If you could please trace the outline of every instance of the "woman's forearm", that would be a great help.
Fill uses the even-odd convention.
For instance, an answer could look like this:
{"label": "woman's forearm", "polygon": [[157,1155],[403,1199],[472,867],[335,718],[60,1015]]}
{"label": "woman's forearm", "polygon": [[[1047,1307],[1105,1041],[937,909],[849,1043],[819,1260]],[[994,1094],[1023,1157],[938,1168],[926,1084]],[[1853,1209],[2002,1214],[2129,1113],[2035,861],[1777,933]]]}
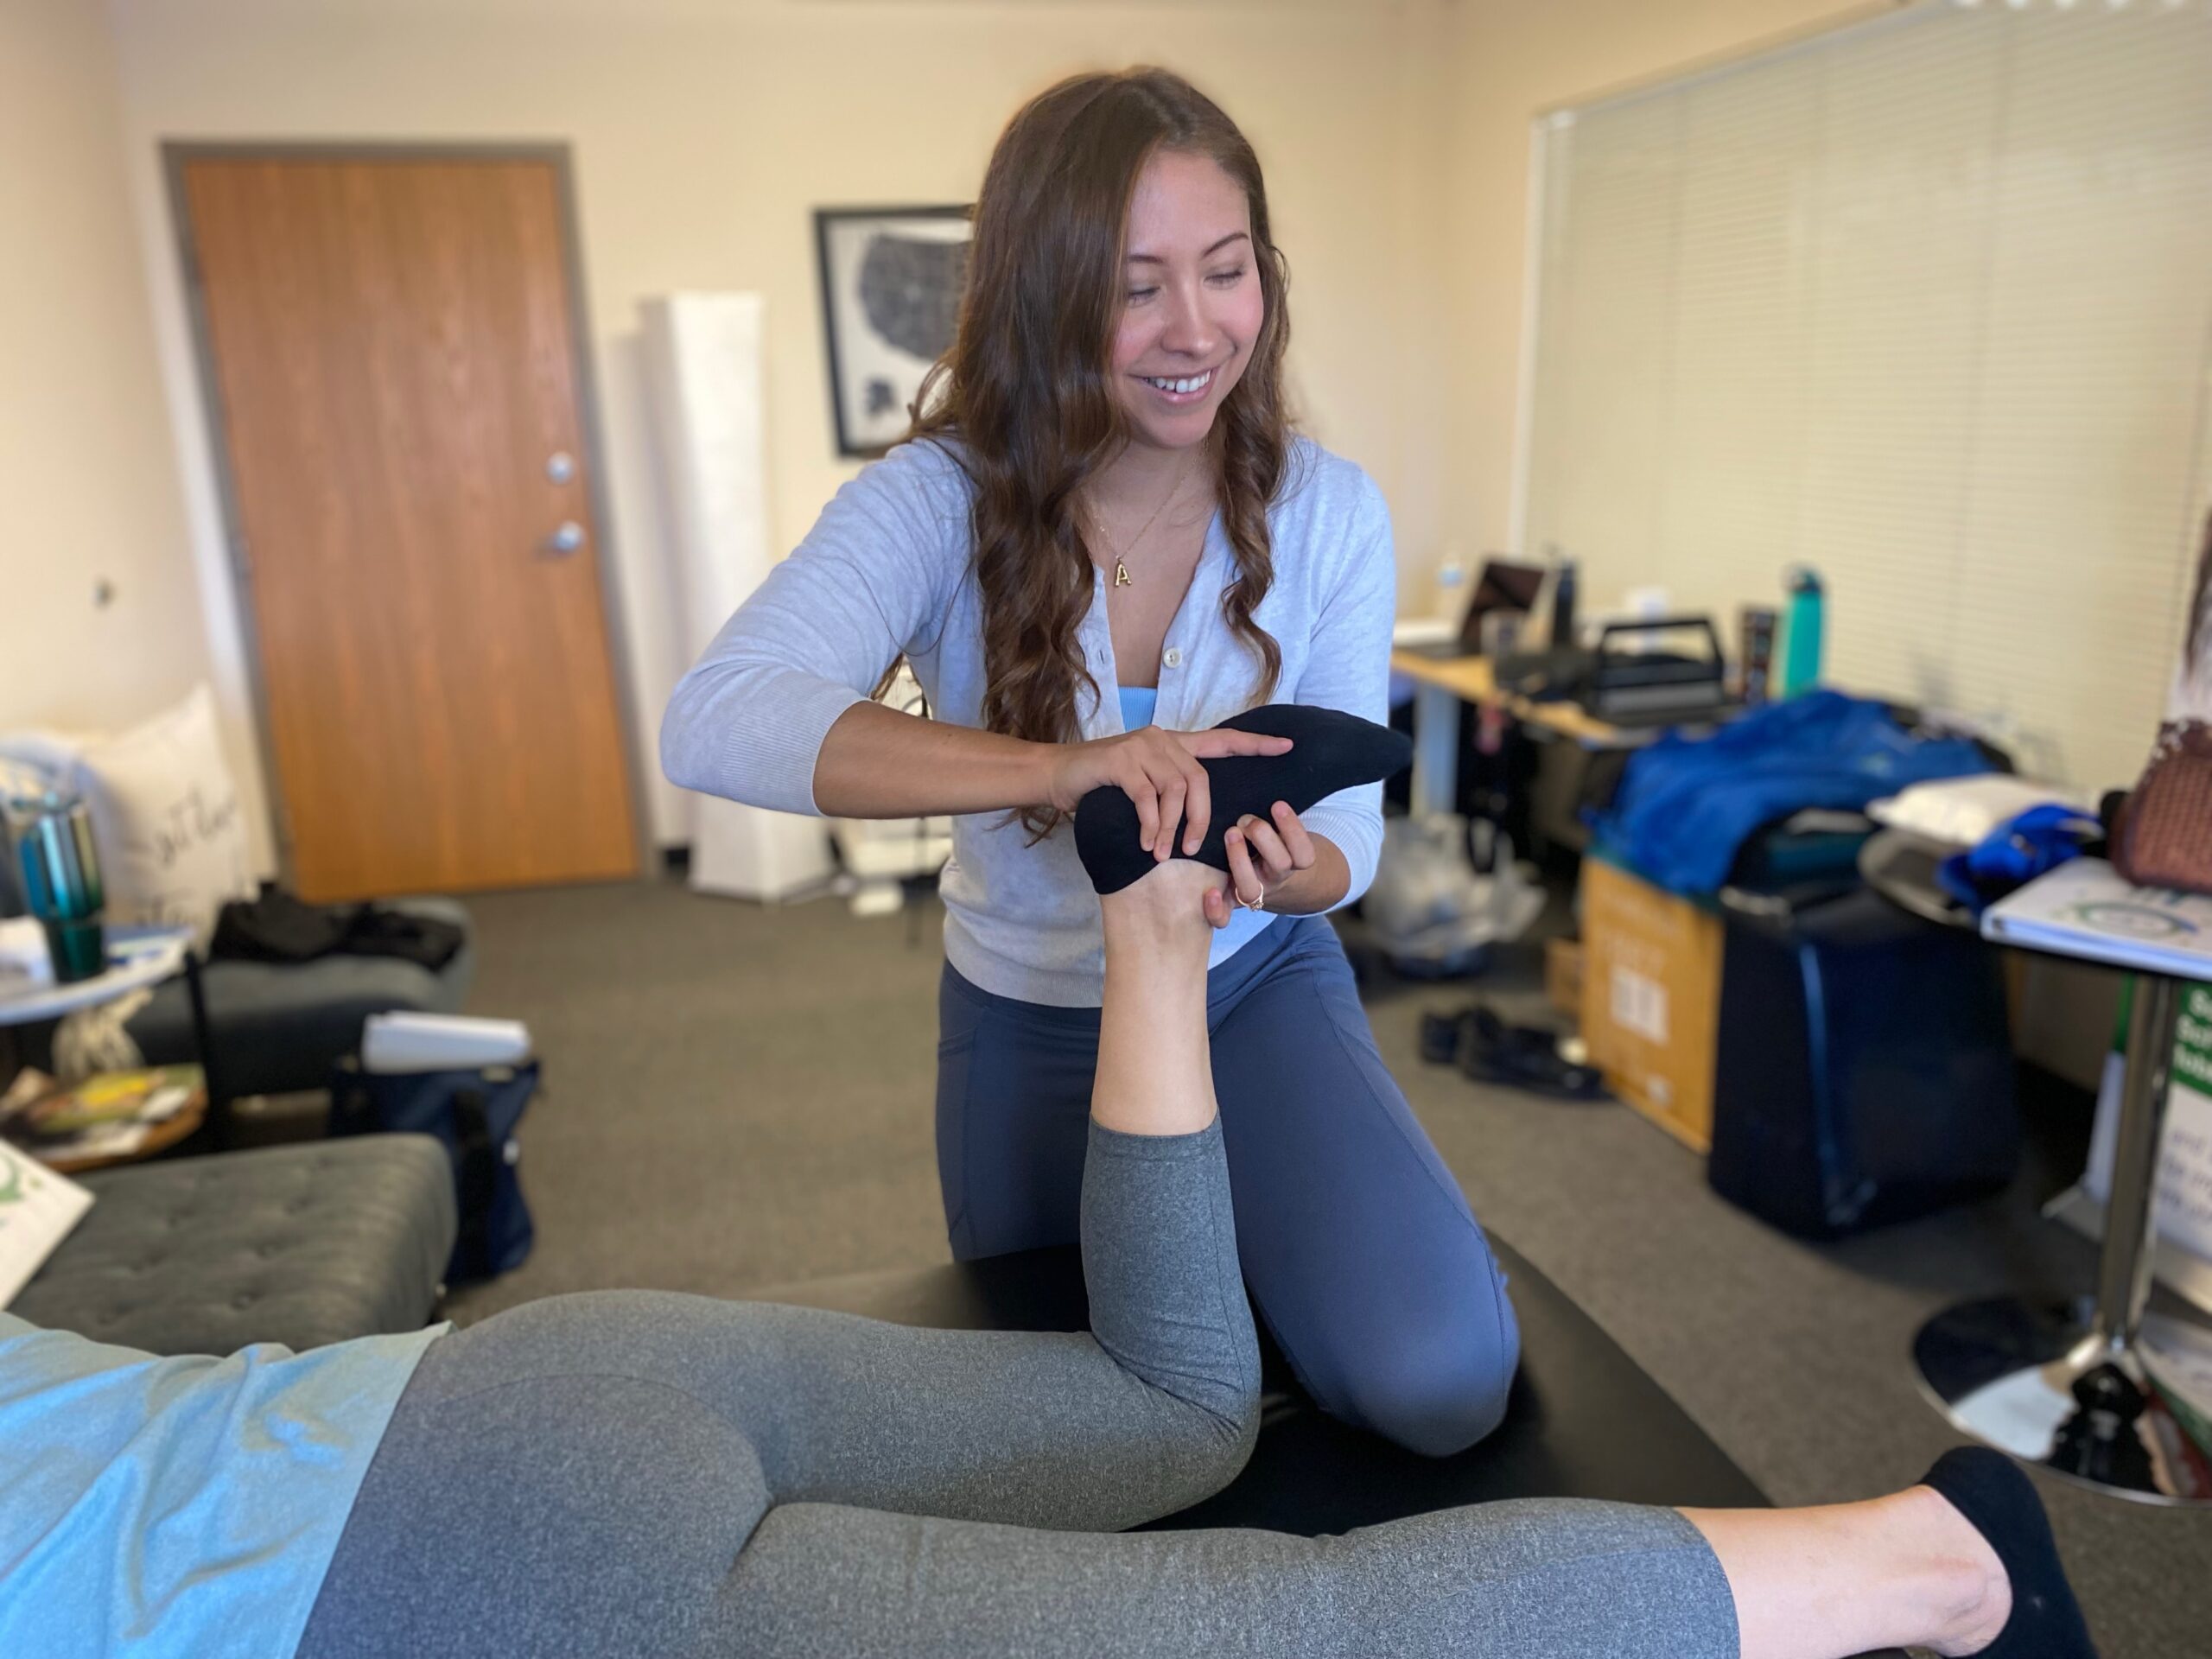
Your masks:
{"label": "woman's forearm", "polygon": [[860,702],[840,715],[821,745],[812,779],[814,802],[824,815],[860,818],[887,818],[995,811],[1027,807],[1047,800],[1054,747],[907,715],[870,702]]}

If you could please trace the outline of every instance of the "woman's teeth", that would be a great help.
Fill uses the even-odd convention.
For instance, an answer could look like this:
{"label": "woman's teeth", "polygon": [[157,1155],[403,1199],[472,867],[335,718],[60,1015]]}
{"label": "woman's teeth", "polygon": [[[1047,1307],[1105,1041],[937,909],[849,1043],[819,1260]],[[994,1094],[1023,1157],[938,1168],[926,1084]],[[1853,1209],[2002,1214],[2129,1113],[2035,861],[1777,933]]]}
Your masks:
{"label": "woman's teeth", "polygon": [[1155,377],[1141,377],[1147,384],[1160,391],[1173,394],[1184,395],[1204,390],[1209,385],[1214,372],[1209,371],[1200,375],[1180,378],[1166,378]]}

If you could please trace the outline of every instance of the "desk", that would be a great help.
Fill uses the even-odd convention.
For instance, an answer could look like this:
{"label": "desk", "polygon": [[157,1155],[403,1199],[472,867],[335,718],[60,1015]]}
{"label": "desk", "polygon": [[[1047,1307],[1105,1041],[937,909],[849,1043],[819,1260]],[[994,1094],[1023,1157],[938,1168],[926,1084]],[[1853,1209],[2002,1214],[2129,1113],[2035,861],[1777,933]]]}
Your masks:
{"label": "desk", "polygon": [[[2142,1502],[2212,1505],[2212,1491],[2183,1497],[2159,1486],[2140,1435],[2148,1428],[2156,1437],[2174,1422],[2157,1402],[2143,1358],[2145,1349],[2201,1375],[2212,1370],[2212,1332],[2183,1321],[2144,1315],[2150,1288],[2155,1188],[2184,983],[2212,981],[2212,955],[2185,956],[2094,925],[2097,912],[2127,907],[2132,890],[2098,860],[2080,859],[2045,874],[1983,916],[1982,934],[1994,942],[2136,971],[2111,1185],[2094,1296],[2077,1306],[2050,1310],[2010,1296],[1956,1305],[1929,1319],[1916,1338],[1914,1352],[1923,1386],[1954,1425],[1979,1440],[2086,1485]],[[2008,923],[2007,909],[2027,900],[2014,914],[2043,923],[2031,935]],[[2049,916],[2052,893],[2069,897],[2067,911]]]}
{"label": "desk", "polygon": [[1409,651],[1395,651],[1390,668],[1415,682],[1414,753],[1410,794],[1413,816],[1423,817],[1455,810],[1459,734],[1459,706],[1463,702],[1503,711],[1530,728],[1592,750],[1640,747],[1656,734],[1656,728],[1623,728],[1595,718],[1573,701],[1539,702],[1499,689],[1491,659],[1480,656],[1442,659]]}

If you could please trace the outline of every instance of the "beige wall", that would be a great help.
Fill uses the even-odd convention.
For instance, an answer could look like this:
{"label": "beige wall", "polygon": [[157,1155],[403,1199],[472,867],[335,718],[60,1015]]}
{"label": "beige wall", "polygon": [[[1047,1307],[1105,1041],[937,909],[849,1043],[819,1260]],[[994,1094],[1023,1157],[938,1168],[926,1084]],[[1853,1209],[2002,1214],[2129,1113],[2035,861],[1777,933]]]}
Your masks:
{"label": "beige wall", "polygon": [[[194,581],[205,600],[206,652],[244,769],[252,761],[245,648],[223,565],[221,523],[156,149],[161,139],[563,140],[573,145],[608,467],[603,491],[656,830],[681,835],[681,805],[650,766],[652,724],[682,661],[637,361],[637,302],[677,288],[752,288],[770,305],[769,432],[777,538],[791,545],[851,467],[831,455],[809,212],[817,204],[967,200],[998,128],[1021,97],[1081,66],[1158,60],[1192,73],[1248,128],[1266,164],[1293,275],[1294,383],[1313,431],[1376,474],[1398,518],[1402,609],[1427,611],[1440,551],[1503,546],[1508,524],[1524,282],[1529,118],[1539,108],[1849,13],[1829,0],[1178,0],[1147,5],[965,0],[111,0],[124,153],[87,1],[15,5],[42,35],[7,63],[58,60],[0,119],[75,123],[10,146],[7,190],[50,188],[22,159],[68,149],[73,212],[103,202],[98,157],[127,169],[183,485],[193,563],[184,569],[142,378],[127,488],[115,429],[77,430],[10,397],[0,420],[31,425],[36,483],[52,499],[54,480],[98,476],[100,491],[74,490],[83,551],[19,610],[41,643],[99,629],[131,667],[86,695],[135,711],[203,660],[187,641]],[[56,298],[131,312],[118,208],[104,214],[102,281],[15,266],[0,283],[43,284],[36,295],[0,294],[0,327],[49,359],[144,351],[143,322],[105,315],[55,328]],[[92,543],[128,546],[141,563],[122,595],[164,601],[86,622]],[[57,219],[52,201],[25,202],[11,223]]]}
{"label": "beige wall", "polygon": [[[766,376],[775,531],[791,546],[852,467],[833,456],[810,212],[817,205],[969,200],[998,130],[1020,99],[1067,71],[1151,60],[1188,73],[1247,127],[1268,168],[1279,235],[1291,258],[1294,384],[1316,435],[1368,467],[1398,505],[1408,551],[1425,564],[1434,534],[1424,519],[1440,435],[1403,394],[1436,330],[1405,298],[1435,199],[1432,55],[1410,43],[1441,36],[1433,4],[1240,4],[810,3],[778,0],[516,7],[501,0],[368,6],[331,0],[119,0],[117,13],[129,144],[179,416],[200,471],[206,454],[156,152],[162,139],[566,140],[573,148],[609,468],[604,494],[615,540],[641,753],[681,663],[637,355],[638,302],[675,289],[747,289],[766,295],[771,343]],[[216,558],[219,539],[212,494],[194,502],[201,560]],[[653,771],[653,812],[664,838],[680,833],[680,806]],[[234,631],[216,643],[226,662],[240,650]]]}
{"label": "beige wall", "polygon": [[[81,0],[5,0],[0,6],[0,219],[9,246],[0,259],[0,730],[33,723],[87,729],[126,724],[175,699],[207,672],[207,652],[136,237],[126,196],[116,73],[99,9]],[[104,607],[94,597],[102,581],[113,590]]]}

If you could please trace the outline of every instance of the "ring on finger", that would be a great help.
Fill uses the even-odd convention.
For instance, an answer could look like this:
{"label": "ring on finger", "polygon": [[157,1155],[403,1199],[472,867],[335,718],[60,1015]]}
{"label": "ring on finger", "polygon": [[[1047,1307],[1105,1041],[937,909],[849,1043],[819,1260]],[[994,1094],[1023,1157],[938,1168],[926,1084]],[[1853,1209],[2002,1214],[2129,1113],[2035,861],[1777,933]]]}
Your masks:
{"label": "ring on finger", "polygon": [[1241,907],[1248,910],[1257,911],[1265,909],[1266,897],[1264,887],[1261,894],[1257,899],[1247,899],[1241,892],[1232,888],[1236,902]]}

